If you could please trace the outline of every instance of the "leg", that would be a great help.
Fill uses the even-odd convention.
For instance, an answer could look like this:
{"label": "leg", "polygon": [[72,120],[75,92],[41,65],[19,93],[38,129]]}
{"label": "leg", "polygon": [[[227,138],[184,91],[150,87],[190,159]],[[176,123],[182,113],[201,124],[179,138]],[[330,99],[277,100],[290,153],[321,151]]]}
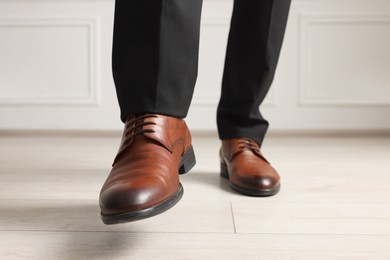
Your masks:
{"label": "leg", "polygon": [[200,19],[202,0],[143,0],[139,1],[123,0],[116,0],[116,7],[113,52],[113,72],[121,113],[121,118],[125,125],[121,144],[110,173],[101,190],[99,199],[102,221],[107,224],[116,224],[148,218],[166,211],[177,203],[183,195],[183,188],[179,181],[179,175],[187,172],[195,165],[195,158],[191,143],[191,136],[185,123],[181,117],[185,117],[191,100],[197,74],[197,65]]}
{"label": "leg", "polygon": [[240,193],[251,196],[272,196],[280,191],[280,177],[276,171],[264,157],[259,150],[269,123],[260,114],[259,108],[271,85],[275,71],[282,43],[290,4],[290,0],[271,0],[253,1],[235,0],[227,50],[222,88],[222,93],[217,114],[218,129],[222,144],[220,156],[221,160],[221,173],[222,177],[228,178],[232,188]]}
{"label": "leg", "polygon": [[272,0],[250,1],[235,0],[227,49],[222,87],[222,92],[217,114],[217,119],[219,134],[221,139],[228,139],[238,137],[247,137],[252,139],[261,145],[269,123],[261,115],[259,108],[271,85],[274,75],[283,39],[290,3],[291,0]]}
{"label": "leg", "polygon": [[145,0],[139,1],[117,0],[116,4],[113,49],[113,72],[119,104],[121,109],[121,118],[124,123],[129,115],[144,113],[156,113],[185,118],[190,104],[197,75],[200,17],[202,4],[202,0]]}

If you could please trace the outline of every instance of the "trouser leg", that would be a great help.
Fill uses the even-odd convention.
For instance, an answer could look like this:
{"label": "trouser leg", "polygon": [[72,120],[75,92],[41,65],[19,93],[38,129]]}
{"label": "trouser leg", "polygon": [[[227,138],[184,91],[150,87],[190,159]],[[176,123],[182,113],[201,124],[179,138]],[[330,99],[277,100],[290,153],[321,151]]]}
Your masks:
{"label": "trouser leg", "polygon": [[113,51],[113,73],[121,114],[121,118],[124,122],[128,116],[141,113],[156,113],[179,117],[186,117],[192,97],[197,75],[199,39],[200,20],[202,0],[142,0],[138,1],[124,0],[116,0],[114,28]]}
{"label": "trouser leg", "polygon": [[259,110],[259,107],[267,93],[273,80],[282,44],[291,0],[263,0],[259,1],[241,0],[235,0],[228,42],[222,85],[222,92],[217,114],[217,119],[219,135],[221,139],[228,139],[236,137],[248,137],[256,141],[261,145],[269,124],[262,116]]}

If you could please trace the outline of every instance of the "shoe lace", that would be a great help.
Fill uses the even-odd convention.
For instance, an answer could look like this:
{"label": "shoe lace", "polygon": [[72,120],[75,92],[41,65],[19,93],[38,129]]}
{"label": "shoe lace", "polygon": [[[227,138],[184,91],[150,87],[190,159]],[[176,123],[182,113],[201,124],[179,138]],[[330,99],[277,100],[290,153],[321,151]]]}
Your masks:
{"label": "shoe lace", "polygon": [[250,139],[246,138],[241,138],[237,143],[237,147],[239,151],[239,152],[243,152],[245,150],[249,150],[253,152],[256,155],[261,158],[268,163],[270,162],[261,154],[260,147],[258,143]]}
{"label": "shoe lace", "polygon": [[240,150],[246,150],[244,149],[250,150],[256,153],[260,154],[260,148],[258,144],[254,141],[250,139],[244,138],[243,138],[239,141],[237,142],[239,151]]}
{"label": "shoe lace", "polygon": [[156,125],[156,123],[154,122],[146,122],[145,119],[148,118],[156,118],[159,116],[152,114],[143,114],[145,115],[135,116],[133,117],[128,119],[125,124],[125,129],[122,138],[121,145],[112,165],[116,164],[115,163],[118,159],[128,147],[129,147],[136,136],[146,133],[153,133],[156,131],[152,129],[145,129],[144,126],[149,125]]}
{"label": "shoe lace", "polygon": [[124,138],[123,145],[127,144],[133,140],[136,136],[146,133],[153,133],[156,132],[152,129],[145,129],[144,126],[149,125],[156,125],[156,123],[154,122],[149,122],[144,120],[147,118],[157,118],[157,115],[151,114],[143,114],[145,115],[136,116],[132,118],[126,122],[126,130],[125,130],[123,138]]}

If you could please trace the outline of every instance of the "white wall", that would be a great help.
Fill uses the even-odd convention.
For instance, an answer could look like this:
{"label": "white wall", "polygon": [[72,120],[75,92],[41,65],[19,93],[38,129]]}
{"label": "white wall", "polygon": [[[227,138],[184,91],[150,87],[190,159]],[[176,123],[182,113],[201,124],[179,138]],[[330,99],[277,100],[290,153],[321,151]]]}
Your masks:
{"label": "white wall", "polygon": [[[111,52],[113,9],[114,0],[0,0],[0,129],[70,129],[109,130],[122,128],[111,73]],[[285,41],[275,82],[261,110],[271,123],[271,129],[295,130],[302,129],[390,129],[390,0],[293,0]],[[219,97],[226,42],[232,6],[232,0],[204,0],[201,41],[199,75],[195,94],[188,121],[192,129],[215,130],[215,111]]]}

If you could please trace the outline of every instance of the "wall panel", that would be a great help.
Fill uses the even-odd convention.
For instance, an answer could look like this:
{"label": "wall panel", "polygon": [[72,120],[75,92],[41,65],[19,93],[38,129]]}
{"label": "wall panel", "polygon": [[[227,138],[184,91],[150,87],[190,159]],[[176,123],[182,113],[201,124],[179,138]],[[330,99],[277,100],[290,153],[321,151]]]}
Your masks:
{"label": "wall panel", "polygon": [[[115,0],[0,0],[0,129],[31,129],[88,130],[120,130],[119,111],[111,71],[112,26]],[[271,124],[271,130],[390,129],[390,45],[390,0],[293,0],[285,39],[274,83],[261,109]],[[192,105],[187,120],[192,130],[216,130],[215,113],[219,98],[225,52],[233,0],[204,0],[199,61],[199,75]]]}

